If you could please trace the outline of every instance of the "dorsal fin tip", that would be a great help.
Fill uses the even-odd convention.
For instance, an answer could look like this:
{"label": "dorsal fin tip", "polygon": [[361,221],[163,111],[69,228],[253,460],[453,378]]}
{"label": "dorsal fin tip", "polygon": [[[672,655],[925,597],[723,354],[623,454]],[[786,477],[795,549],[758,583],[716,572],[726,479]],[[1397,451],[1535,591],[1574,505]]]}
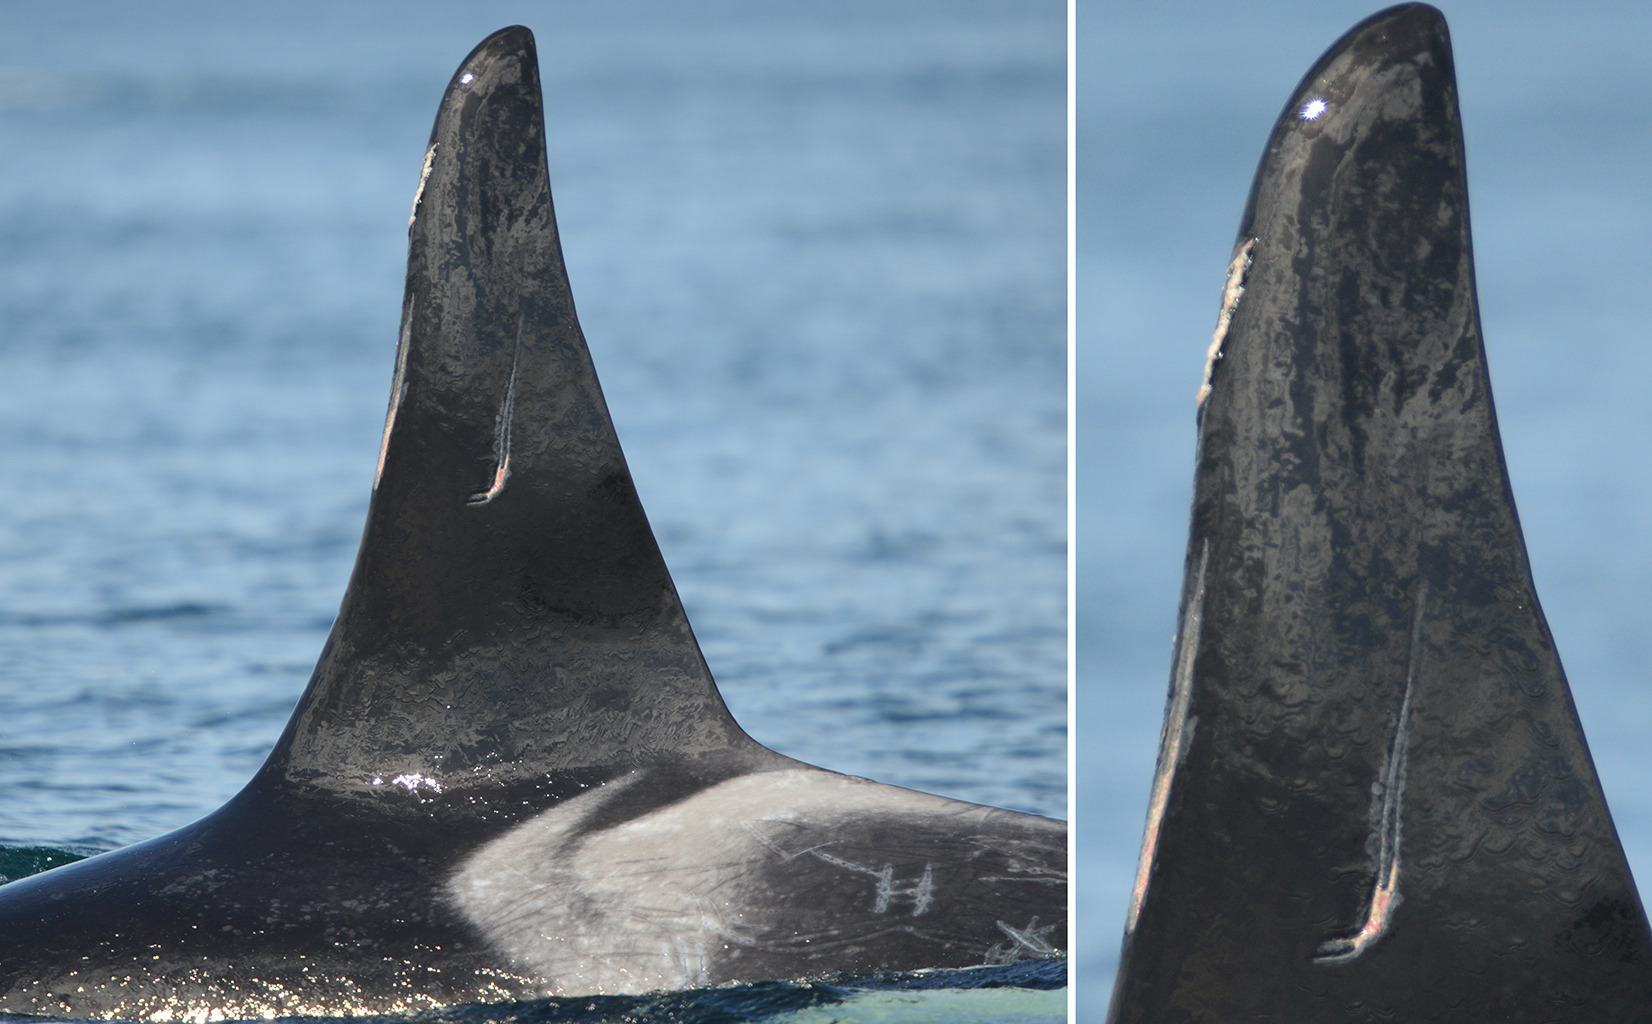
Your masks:
{"label": "dorsal fin tip", "polygon": [[312,786],[373,792],[373,779],[414,779],[411,793],[532,779],[661,757],[761,750],[733,724],[711,679],[639,501],[577,321],[557,235],[545,159],[543,105],[531,31],[513,26],[486,38],[462,63],[439,107],[412,217],[406,296],[389,413],[360,553],[337,620],[312,680],[266,769]]}
{"label": "dorsal fin tip", "polygon": [[1192,693],[1172,701],[1133,912],[1108,1018],[1118,1024],[1176,1016],[1297,1020],[1446,1019],[1473,1005],[1480,1019],[1540,1020],[1564,1004],[1581,1020],[1643,1019],[1652,1003],[1651,932],[1595,773],[1554,644],[1537,603],[1502,454],[1476,301],[1464,146],[1448,34],[1437,10],[1410,4],[1372,16],[1336,42],[1293,93],[1269,137],[1241,224],[1240,241],[1257,240],[1240,289],[1227,288],[1200,425],[1190,550],[1180,633],[1200,637],[1198,651],[1172,684]]}

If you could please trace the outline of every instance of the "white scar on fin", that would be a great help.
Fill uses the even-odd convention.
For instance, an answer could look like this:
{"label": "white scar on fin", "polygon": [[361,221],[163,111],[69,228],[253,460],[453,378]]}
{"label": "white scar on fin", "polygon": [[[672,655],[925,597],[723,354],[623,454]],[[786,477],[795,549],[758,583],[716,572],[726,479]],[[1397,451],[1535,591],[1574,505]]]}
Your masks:
{"label": "white scar on fin", "polygon": [[[399,342],[390,403],[383,433],[373,488],[377,489],[381,480],[391,435],[399,407],[405,395],[405,370],[411,326],[413,318],[411,299],[403,321]],[[425,155],[408,223],[409,229],[413,225],[426,183],[431,170],[437,143],[432,143]]]}
{"label": "white scar on fin", "polygon": [[1145,897],[1156,849],[1156,845],[1174,777],[1198,720],[1188,717],[1191,696],[1193,664],[1199,648],[1208,553],[1207,541],[1202,548],[1196,581],[1176,643],[1173,678],[1155,777],[1151,793],[1146,826],[1126,926],[1127,934],[1133,932]]}
{"label": "white scar on fin", "polygon": [[501,493],[509,476],[510,450],[515,387],[520,357],[520,344],[523,320],[520,314],[514,347],[512,366],[505,394],[497,417],[495,445],[496,470],[490,487],[485,491],[472,494],[467,501],[468,506],[485,506]]}
{"label": "white scar on fin", "polygon": [[1426,581],[1419,584],[1405,689],[1395,726],[1394,738],[1379,779],[1373,786],[1372,820],[1376,850],[1373,887],[1362,924],[1351,934],[1332,937],[1321,943],[1314,958],[1316,964],[1333,964],[1347,962],[1357,957],[1386,931],[1392,912],[1401,902],[1398,886],[1400,858],[1401,814],[1414,686],[1419,670],[1422,625],[1427,596]]}
{"label": "white scar on fin", "polygon": [[1235,312],[1244,291],[1244,280],[1253,260],[1256,239],[1252,238],[1245,242],[1234,257],[1229,266],[1223,292],[1221,308],[1211,344],[1208,350],[1202,383],[1196,395],[1196,404],[1201,406],[1211,392],[1214,371],[1223,354],[1223,346]]}
{"label": "white scar on fin", "polygon": [[381,445],[373,487],[376,492],[382,477],[392,431],[400,405],[405,396],[405,371],[414,311],[413,301],[410,297],[400,333],[391,395],[387,416],[381,440]]}
{"label": "white scar on fin", "polygon": [[427,180],[432,168],[434,154],[437,147],[437,143],[432,143],[425,156],[422,167],[418,185],[409,216],[408,227],[411,228],[416,218],[417,212]]}

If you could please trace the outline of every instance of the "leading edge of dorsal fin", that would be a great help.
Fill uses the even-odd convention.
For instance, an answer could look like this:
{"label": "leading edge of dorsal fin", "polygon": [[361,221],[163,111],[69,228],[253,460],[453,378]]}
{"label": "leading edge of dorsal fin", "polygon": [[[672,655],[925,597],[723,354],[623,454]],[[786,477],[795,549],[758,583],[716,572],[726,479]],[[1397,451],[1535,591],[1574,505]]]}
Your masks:
{"label": "leading edge of dorsal fin", "polygon": [[1475,1020],[1644,1020],[1652,1009],[1652,939],[1537,598],[1502,455],[1477,311],[1463,146],[1450,42],[1440,12],[1416,3],[1380,12],[1344,35],[1304,78],[1273,129],[1242,220],[1202,392],[1193,518],[1169,713],[1111,1020],[1450,1020],[1472,1006]]}
{"label": "leading edge of dorsal fin", "polygon": [[457,807],[473,804],[476,793],[504,785],[590,784],[640,764],[762,750],[732,721],[709,674],[634,488],[579,327],[559,245],[548,181],[542,98],[533,36],[514,26],[486,38],[462,63],[442,97],[414,200],[407,281],[392,392],[365,530],[350,583],[312,679],[260,779],[364,796],[403,794]]}

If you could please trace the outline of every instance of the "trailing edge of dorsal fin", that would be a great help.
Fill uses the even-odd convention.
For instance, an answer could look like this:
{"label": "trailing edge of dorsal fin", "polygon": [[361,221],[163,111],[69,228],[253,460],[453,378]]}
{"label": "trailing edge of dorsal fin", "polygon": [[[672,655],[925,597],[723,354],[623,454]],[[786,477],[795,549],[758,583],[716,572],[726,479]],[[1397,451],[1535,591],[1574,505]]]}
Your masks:
{"label": "trailing edge of dorsal fin", "polygon": [[1310,71],[1276,123],[1243,216],[1202,401],[1194,503],[1177,677],[1189,691],[1173,699],[1144,860],[1110,1015],[1116,1022],[1216,1020],[1652,1020],[1652,939],[1534,589],[1502,454],[1481,338],[1471,250],[1464,155],[1450,43],[1440,12],[1418,3],[1383,11],[1348,32]]}
{"label": "trailing edge of dorsal fin", "polygon": [[364,536],[343,604],[308,688],[256,785],[285,782],[363,796],[402,794],[457,807],[498,786],[587,784],[656,760],[764,752],[733,723],[710,676],[638,499],[579,327],[559,245],[548,181],[542,99],[533,37],[515,26],[485,39],[461,64],[441,101],[414,201],[406,293],[390,406]]}

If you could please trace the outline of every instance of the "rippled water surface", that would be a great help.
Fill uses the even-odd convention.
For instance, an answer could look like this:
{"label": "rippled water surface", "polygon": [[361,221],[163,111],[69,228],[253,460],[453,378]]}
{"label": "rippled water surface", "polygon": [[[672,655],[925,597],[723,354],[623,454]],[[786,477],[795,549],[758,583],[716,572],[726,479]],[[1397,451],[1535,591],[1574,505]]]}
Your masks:
{"label": "rippled water surface", "polygon": [[[1044,1024],[1066,1017],[1066,964],[1057,959],[1008,966],[833,979],[809,983],[765,982],[642,996],[609,996],[548,999],[518,1003],[467,1006],[426,1012],[404,1019],[422,1024],[754,1024]],[[0,1014],[0,1024],[41,1024],[43,1017]],[[320,1024],[330,1018],[292,1017],[280,1019],[297,1024]],[[389,1024],[395,1017],[342,1018]]]}
{"label": "rippled water surface", "polygon": [[[354,560],[388,393],[406,252],[405,225],[435,105],[454,65],[489,31],[520,21],[538,35],[557,215],[582,321],[640,492],[714,673],[737,719],[760,741],[808,762],[946,795],[1065,817],[1065,9],[1060,3],[785,4],[0,5],[0,437],[0,843],[11,860],[108,849],[188,823],[232,794],[268,753],[311,669]],[[1014,1019],[1059,1018],[1065,1001],[1047,979],[943,1010],[912,1008],[942,996],[857,995],[827,1020]],[[703,1006],[635,1019],[744,1020]]]}

